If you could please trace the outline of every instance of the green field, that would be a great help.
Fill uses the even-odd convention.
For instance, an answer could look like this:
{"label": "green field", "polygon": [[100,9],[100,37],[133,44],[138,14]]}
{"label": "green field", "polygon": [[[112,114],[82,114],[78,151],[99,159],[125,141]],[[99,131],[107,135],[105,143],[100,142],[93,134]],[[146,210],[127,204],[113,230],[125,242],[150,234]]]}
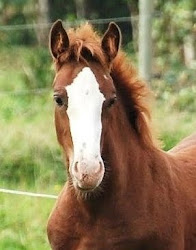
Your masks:
{"label": "green field", "polygon": [[[53,194],[58,194],[66,178],[65,170],[62,161],[61,152],[56,139],[53,118],[53,104],[51,87],[52,83],[52,73],[49,55],[47,51],[39,49],[15,48],[10,49],[3,49],[0,61],[1,74],[0,75],[0,118],[1,122],[0,139],[1,143],[0,160],[0,187],[19,190]],[[18,250],[49,249],[46,234],[46,226],[48,217],[55,202],[56,201],[44,198],[34,198],[0,193],[0,249],[7,250]],[[167,150],[173,146],[181,139],[195,130],[196,126],[196,121],[195,117],[196,111],[196,89],[191,85],[180,87],[171,87],[167,81],[161,82],[153,80],[152,85],[157,96],[157,100],[153,105],[153,112],[154,122],[159,131],[159,138],[161,139],[164,149]],[[39,90],[34,91],[35,88]]]}

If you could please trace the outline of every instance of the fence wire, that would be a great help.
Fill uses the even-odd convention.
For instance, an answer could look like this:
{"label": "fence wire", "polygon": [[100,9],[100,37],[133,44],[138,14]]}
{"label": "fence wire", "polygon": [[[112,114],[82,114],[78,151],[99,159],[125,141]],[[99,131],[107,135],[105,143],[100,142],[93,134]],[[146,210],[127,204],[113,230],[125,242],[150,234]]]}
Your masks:
{"label": "fence wire", "polygon": [[34,95],[42,95],[40,94],[50,93],[52,90],[52,88],[36,88],[34,89],[23,90],[7,91],[0,91],[0,96],[3,95],[1,96],[9,95],[16,96],[29,95],[33,94]]}
{"label": "fence wire", "polygon": [[[105,24],[113,21],[118,23],[119,22],[127,22],[134,21],[139,19],[139,15],[133,15],[135,16],[110,18],[98,19],[81,20],[69,21],[64,21],[63,23],[67,26],[75,26],[85,22],[88,22],[92,24]],[[11,25],[4,25],[0,26],[0,30],[4,31],[19,30],[35,29],[44,28],[49,28],[54,23],[34,23],[32,24]],[[161,14],[157,12],[152,16],[160,16]]]}
{"label": "fence wire", "polygon": [[[139,19],[139,15],[131,15],[133,16],[117,17],[112,18],[92,19],[79,20],[69,21],[64,21],[63,23],[67,26],[75,26],[85,22],[88,22],[92,24],[105,24],[113,21],[118,23],[121,22],[129,22],[136,21]],[[50,22],[48,23],[34,23],[30,24],[10,25],[2,25],[0,26],[0,30],[5,31],[18,30],[37,29],[49,28],[54,23]],[[189,11],[184,11],[183,16],[188,18],[191,17],[196,17],[196,11],[191,12]],[[165,14],[163,12],[159,11],[154,11],[152,15],[152,17],[158,18],[156,17],[161,17]]]}
{"label": "fence wire", "polygon": [[59,196],[48,194],[37,193],[29,192],[25,191],[13,190],[8,189],[0,188],[0,192],[2,193],[11,194],[20,195],[33,197],[42,198],[57,199],[58,197]]}

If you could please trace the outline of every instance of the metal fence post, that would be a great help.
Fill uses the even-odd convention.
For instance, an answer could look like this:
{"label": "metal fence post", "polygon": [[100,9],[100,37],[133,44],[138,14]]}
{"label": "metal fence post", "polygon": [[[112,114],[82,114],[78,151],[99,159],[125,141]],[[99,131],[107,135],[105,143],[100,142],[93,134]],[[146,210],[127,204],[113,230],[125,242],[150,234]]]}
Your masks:
{"label": "metal fence post", "polygon": [[142,78],[147,81],[150,81],[152,72],[152,22],[153,2],[153,0],[139,0],[139,73]]}

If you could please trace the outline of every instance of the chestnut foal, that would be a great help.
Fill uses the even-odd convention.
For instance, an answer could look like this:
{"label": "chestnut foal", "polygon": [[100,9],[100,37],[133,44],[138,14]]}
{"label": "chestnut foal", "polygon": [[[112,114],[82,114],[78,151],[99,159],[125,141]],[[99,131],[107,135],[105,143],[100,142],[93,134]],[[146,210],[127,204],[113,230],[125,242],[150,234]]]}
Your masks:
{"label": "chestnut foal", "polygon": [[150,114],[145,102],[149,92],[145,84],[139,80],[136,73],[127,60],[123,52],[119,50],[121,39],[121,33],[119,28],[115,23],[111,23],[102,38],[95,33],[90,25],[86,24],[77,29],[66,32],[62,25],[61,21],[57,20],[52,27],[50,35],[50,49],[56,68],[56,74],[54,82],[55,118],[56,129],[58,140],[64,152],[68,176],[68,180],[64,187],[52,212],[48,224],[48,236],[52,249],[57,250],[174,250],[196,250],[196,135],[186,139],[169,152],[164,152],[155,145],[149,125]]}

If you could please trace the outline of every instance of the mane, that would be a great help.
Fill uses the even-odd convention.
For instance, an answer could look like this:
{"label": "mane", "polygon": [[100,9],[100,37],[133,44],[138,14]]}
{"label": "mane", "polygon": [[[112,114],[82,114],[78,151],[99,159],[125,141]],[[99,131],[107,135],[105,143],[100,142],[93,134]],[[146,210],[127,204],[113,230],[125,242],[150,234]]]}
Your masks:
{"label": "mane", "polygon": [[[151,95],[151,93],[145,82],[140,80],[136,71],[131,63],[128,59],[124,52],[120,50],[116,57],[113,61],[110,70],[110,74],[113,79],[114,84],[124,106],[126,113],[131,124],[140,138],[144,146],[148,147],[154,147],[156,143],[152,135],[151,126],[151,114],[148,103],[149,98]],[[88,66],[88,61],[96,61],[100,63],[103,67],[108,67],[107,62],[106,56],[103,51],[101,47],[101,37],[95,32],[90,24],[86,23],[86,24],[76,29],[70,29],[68,32],[70,43],[70,49],[66,52],[62,54],[56,63],[57,68],[61,67],[65,62],[69,62],[72,60],[79,62],[80,61],[84,61]]]}
{"label": "mane", "polygon": [[107,61],[106,63],[106,58],[104,54],[100,45],[101,43],[101,39],[99,35],[93,30],[92,26],[88,23],[85,24],[75,29],[69,29],[67,33],[69,38],[70,46],[69,50],[64,53],[59,57],[57,62],[56,63],[57,68],[64,64],[62,63],[73,61],[78,61],[76,62],[82,61],[88,64],[88,61],[95,61],[99,62],[102,66],[106,67]]}
{"label": "mane", "polygon": [[137,72],[130,61],[127,57],[123,51],[119,51],[119,52],[115,59],[114,59],[111,71],[111,75],[113,79],[116,89],[120,96],[125,109],[129,120],[136,132],[141,139],[143,145],[149,148],[157,146],[157,140],[154,138],[151,127],[151,112],[149,102],[149,100],[152,100],[152,93],[149,89],[146,83],[140,79]]}

